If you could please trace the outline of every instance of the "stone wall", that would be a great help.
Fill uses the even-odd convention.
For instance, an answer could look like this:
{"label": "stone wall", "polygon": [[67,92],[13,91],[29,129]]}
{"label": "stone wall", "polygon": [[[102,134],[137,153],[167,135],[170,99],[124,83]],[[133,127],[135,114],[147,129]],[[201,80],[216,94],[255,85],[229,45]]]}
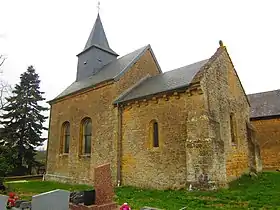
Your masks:
{"label": "stone wall", "polygon": [[[93,183],[94,177],[94,167],[101,164],[107,163],[111,164],[113,178],[115,182],[116,176],[117,156],[116,151],[117,143],[117,109],[112,104],[115,98],[122,92],[148,74],[154,75],[159,73],[149,49],[116,83],[110,82],[96,86],[92,89],[70,96],[55,102],[51,106],[51,118],[49,130],[47,168],[47,174],[46,179],[83,183]],[[92,120],[92,151],[90,156],[79,154],[81,120],[86,117],[90,117]],[[61,126],[66,121],[70,121],[70,149],[69,154],[60,154],[59,150],[60,146]]]}
{"label": "stone wall", "polygon": [[219,185],[224,185],[225,181],[221,178],[223,171],[220,171],[220,168],[224,166],[219,161],[219,157],[221,152],[218,147],[220,141],[219,130],[219,122],[213,120],[210,115],[206,108],[205,99],[205,95],[200,92],[198,94],[192,95],[192,104],[194,105],[188,112],[187,122],[186,127],[187,125],[186,152],[186,176],[187,186],[191,185],[196,188],[200,188],[210,189]]}
{"label": "stone wall", "polygon": [[219,123],[219,130],[220,134],[218,134],[220,141],[216,137],[216,147],[218,156],[216,158],[216,171],[218,171],[216,179],[221,181],[226,180],[228,181],[238,177],[249,169],[247,134],[246,131],[246,124],[249,120],[249,105],[241,84],[235,71],[225,47],[220,47],[214,56],[210,59],[209,64],[204,72],[204,76],[201,82],[202,88],[205,93],[206,98],[205,101],[208,108],[209,116],[215,121]]}
{"label": "stone wall", "polygon": [[[129,185],[162,189],[171,188],[179,188],[189,184],[203,188],[226,186],[227,182],[238,177],[249,170],[249,150],[247,138],[247,123],[249,119],[249,105],[244,91],[225,48],[221,46],[216,53],[194,79],[191,86],[182,93],[171,96],[160,94],[153,98],[133,102],[125,107],[123,114],[122,140],[123,144],[122,169],[122,179],[124,185]],[[151,148],[149,129],[149,123],[154,120],[159,124],[159,138],[160,144],[159,148]]]}
{"label": "stone wall", "polygon": [[256,130],[257,139],[259,143],[261,152],[262,163],[264,169],[272,169],[272,170],[280,168],[280,118],[275,118],[273,119],[268,119],[252,120],[251,122],[254,126]]}
{"label": "stone wall", "polygon": [[[122,143],[122,182],[124,185],[139,186],[137,187],[164,189],[169,188],[180,188],[185,186],[186,170],[185,135],[186,129],[187,111],[192,108],[189,98],[186,93],[174,96],[161,96],[152,100],[142,101],[135,101],[131,104],[125,107],[123,112]],[[159,143],[159,147],[153,147],[150,132],[150,124],[155,121],[158,123]]]}

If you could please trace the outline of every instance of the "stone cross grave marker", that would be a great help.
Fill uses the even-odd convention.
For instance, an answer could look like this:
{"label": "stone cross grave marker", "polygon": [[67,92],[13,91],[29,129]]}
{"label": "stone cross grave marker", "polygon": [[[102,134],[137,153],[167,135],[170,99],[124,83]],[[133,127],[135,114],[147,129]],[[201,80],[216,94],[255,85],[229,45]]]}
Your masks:
{"label": "stone cross grave marker", "polygon": [[1,209],[6,210],[7,203],[8,199],[8,196],[2,195],[0,195],[0,209],[3,210]]}
{"label": "stone cross grave marker", "polygon": [[69,200],[70,192],[65,190],[58,190],[60,189],[48,192],[47,192],[33,196],[32,197],[32,203],[31,201],[32,210],[69,210]]}

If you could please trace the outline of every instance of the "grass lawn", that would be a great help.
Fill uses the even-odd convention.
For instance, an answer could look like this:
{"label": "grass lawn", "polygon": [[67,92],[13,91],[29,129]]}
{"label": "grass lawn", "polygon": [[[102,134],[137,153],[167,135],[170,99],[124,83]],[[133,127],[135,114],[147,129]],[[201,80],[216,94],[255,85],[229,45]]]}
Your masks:
{"label": "grass lawn", "polygon": [[24,199],[31,200],[31,197],[34,195],[53,190],[58,189],[62,189],[72,191],[70,192],[75,191],[93,189],[93,187],[85,185],[73,185],[61,183],[45,181],[29,181],[29,182],[9,183],[4,185],[7,185],[10,191],[16,192],[20,199]]}
{"label": "grass lawn", "polygon": [[[189,192],[185,190],[175,191],[168,190],[164,191],[139,189],[131,187],[121,187],[116,189],[116,201],[120,204],[127,201],[132,207],[132,209],[139,209],[144,206],[156,207],[168,210],[178,210],[184,207],[189,207],[186,209],[280,209],[280,172],[265,172],[260,174],[258,178],[251,178],[245,175],[241,178],[231,183],[229,189],[225,189],[209,192]],[[70,185],[51,182],[46,182],[32,181],[25,183],[14,183],[10,185],[14,190],[16,192],[23,197],[27,198],[35,194],[59,188],[59,189],[78,190],[91,189],[91,187],[80,185]]]}

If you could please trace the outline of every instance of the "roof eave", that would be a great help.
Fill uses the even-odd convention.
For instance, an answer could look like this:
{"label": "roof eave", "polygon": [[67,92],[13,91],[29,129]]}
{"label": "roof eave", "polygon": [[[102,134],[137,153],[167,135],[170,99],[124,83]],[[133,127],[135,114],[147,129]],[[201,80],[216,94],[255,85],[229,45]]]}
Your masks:
{"label": "roof eave", "polygon": [[158,69],[160,72],[161,73],[163,73],[159,64],[154,53],[150,44],[148,45],[149,47],[149,49],[154,60]]}
{"label": "roof eave", "polygon": [[250,108],[251,106],[251,105],[245,90],[240,79],[240,77],[239,77],[234,65],[230,56],[225,46],[223,46],[224,49],[227,54],[233,68],[233,70],[234,70],[239,81],[241,86],[241,88],[244,94],[246,99],[249,106]]}
{"label": "roof eave", "polygon": [[199,84],[199,82],[197,83],[191,83],[186,85],[178,86],[178,87],[167,90],[162,91],[146,95],[138,97],[132,98],[131,99],[115,101],[113,104],[115,105],[117,104],[128,103],[132,101],[141,100],[145,98],[151,98],[157,95],[161,95],[167,93],[173,92],[175,91],[179,92],[183,92],[190,87],[194,85]]}
{"label": "roof eave", "polygon": [[104,83],[104,84],[109,82],[114,80],[112,79],[107,79],[109,80],[105,80],[96,84],[92,85],[89,86],[78,90],[62,96],[60,97],[55,98],[51,100],[50,100],[46,102],[50,104],[50,105],[54,103],[59,100],[63,100],[63,99],[72,95],[74,95],[87,90],[95,87],[96,86],[98,87],[99,86]]}
{"label": "roof eave", "polygon": [[280,114],[275,114],[273,115],[266,115],[258,116],[250,117],[250,120],[254,121],[259,120],[267,120],[271,119],[280,118]]}
{"label": "roof eave", "polygon": [[104,48],[100,47],[102,46],[96,45],[95,44],[87,48],[75,56],[80,56],[82,54],[86,52],[94,47],[99,49],[108,53],[116,56],[117,58],[119,55],[117,53],[112,50],[108,50]]}

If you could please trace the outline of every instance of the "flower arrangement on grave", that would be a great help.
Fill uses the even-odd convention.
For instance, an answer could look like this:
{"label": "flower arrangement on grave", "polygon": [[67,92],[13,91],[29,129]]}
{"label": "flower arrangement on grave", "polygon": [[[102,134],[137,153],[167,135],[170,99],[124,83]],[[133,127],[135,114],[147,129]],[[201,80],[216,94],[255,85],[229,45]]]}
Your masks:
{"label": "flower arrangement on grave", "polygon": [[12,209],[10,208],[15,207],[15,204],[16,200],[20,199],[19,198],[15,193],[11,192],[10,192],[8,196],[9,196],[8,199],[7,203],[7,207],[5,208],[10,209]]}
{"label": "flower arrangement on grave", "polygon": [[130,205],[129,207],[128,203],[124,203],[120,208],[120,210],[131,210]]}

